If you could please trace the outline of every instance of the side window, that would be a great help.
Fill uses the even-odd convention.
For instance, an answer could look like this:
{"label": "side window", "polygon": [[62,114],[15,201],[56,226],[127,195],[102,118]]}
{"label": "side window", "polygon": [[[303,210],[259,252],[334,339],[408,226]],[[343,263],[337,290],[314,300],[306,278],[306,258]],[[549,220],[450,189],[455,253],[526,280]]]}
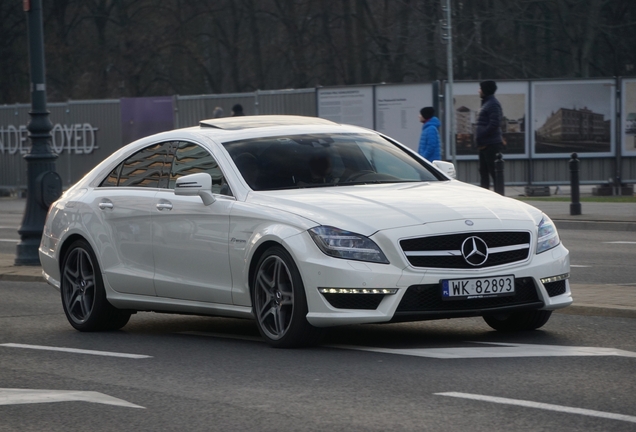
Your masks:
{"label": "side window", "polygon": [[120,163],[112,170],[108,177],[105,178],[99,186],[102,187],[116,187],[118,184],[119,177],[123,163]]}
{"label": "side window", "polygon": [[[170,143],[160,143],[152,145],[141,150],[132,155],[123,162],[119,176],[117,185],[120,187],[146,187],[155,188],[160,187],[160,185],[164,171],[164,164],[168,161],[168,157],[170,148]],[[113,174],[112,172],[106,180],[109,180]]]}
{"label": "side window", "polygon": [[176,179],[186,175],[205,172],[211,175],[213,184],[212,192],[218,194],[230,195],[229,189],[220,168],[215,160],[206,149],[198,145],[187,142],[178,142],[176,146],[170,172],[169,188],[174,189]]}

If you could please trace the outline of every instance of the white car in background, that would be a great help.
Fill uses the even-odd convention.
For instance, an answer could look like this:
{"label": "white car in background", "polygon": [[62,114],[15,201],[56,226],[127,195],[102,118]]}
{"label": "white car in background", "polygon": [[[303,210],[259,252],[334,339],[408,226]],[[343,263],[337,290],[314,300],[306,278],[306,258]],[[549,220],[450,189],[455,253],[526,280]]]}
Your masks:
{"label": "white car in background", "polygon": [[205,120],[198,126],[157,134],[127,145],[103,161],[50,207],[39,252],[45,280],[61,291],[62,305],[71,325],[82,332],[123,328],[134,311],[149,311],[247,318],[254,318],[265,341],[278,348],[317,344],[324,328],[332,326],[482,316],[491,327],[503,331],[530,330],[544,326],[553,310],[572,304],[569,282],[569,255],[549,217],[532,206],[453,179],[454,165],[444,162],[428,162],[406,147],[374,131],[315,118],[292,116],[255,116]]}

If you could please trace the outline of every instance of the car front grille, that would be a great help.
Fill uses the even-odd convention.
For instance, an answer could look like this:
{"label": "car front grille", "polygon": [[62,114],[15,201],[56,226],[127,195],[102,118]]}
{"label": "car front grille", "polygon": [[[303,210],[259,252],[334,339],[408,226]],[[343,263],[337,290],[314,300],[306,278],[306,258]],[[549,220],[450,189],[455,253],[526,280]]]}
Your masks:
{"label": "car front grille", "polygon": [[553,297],[564,294],[566,291],[566,281],[564,280],[554,282],[546,283],[544,285],[550,297]]}
{"label": "car front grille", "polygon": [[[422,237],[401,240],[400,245],[410,264],[415,267],[424,268],[464,269],[469,268],[481,268],[497,266],[526,260],[529,256],[531,236],[529,232],[468,232],[456,234]],[[471,241],[470,237],[480,238],[487,247],[488,252],[485,261],[476,265],[469,263],[462,253],[462,247],[465,241]]]}
{"label": "car front grille", "polygon": [[535,305],[541,302],[538,295],[537,290],[532,278],[515,278],[515,294],[511,296],[496,297],[446,301],[442,299],[442,289],[440,284],[412,285],[408,288],[399,305],[396,311],[396,315],[403,313],[409,314],[415,312],[419,313],[432,312],[450,312],[473,311],[482,311],[486,309],[494,309],[514,306]]}

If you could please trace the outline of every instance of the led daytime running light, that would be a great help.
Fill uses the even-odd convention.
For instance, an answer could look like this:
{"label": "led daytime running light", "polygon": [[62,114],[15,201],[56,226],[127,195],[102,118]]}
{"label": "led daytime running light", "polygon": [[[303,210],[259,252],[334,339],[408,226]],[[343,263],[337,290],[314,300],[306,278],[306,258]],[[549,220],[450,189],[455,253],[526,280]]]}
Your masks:
{"label": "led daytime running light", "polygon": [[544,284],[549,283],[556,282],[567,279],[570,277],[570,273],[544,278],[541,279],[541,283]]}
{"label": "led daytime running light", "polygon": [[392,295],[397,293],[399,289],[395,288],[388,289],[386,288],[328,288],[324,287],[322,288],[318,288],[318,291],[323,294],[375,294]]}

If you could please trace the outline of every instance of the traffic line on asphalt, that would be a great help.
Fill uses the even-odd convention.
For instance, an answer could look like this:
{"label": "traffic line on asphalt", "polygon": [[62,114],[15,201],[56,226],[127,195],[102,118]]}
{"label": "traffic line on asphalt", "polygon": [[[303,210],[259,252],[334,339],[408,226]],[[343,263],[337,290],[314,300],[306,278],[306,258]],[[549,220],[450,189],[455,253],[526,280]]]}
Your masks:
{"label": "traffic line on asphalt", "polygon": [[152,356],[135,354],[122,353],[92,350],[88,350],[69,348],[22,344],[8,343],[0,344],[0,346],[8,347],[40,350],[64,352],[93,355],[138,359],[147,358],[152,358]]}
{"label": "traffic line on asphalt", "polygon": [[124,400],[109,396],[102,393],[89,391],[41,390],[0,388],[0,405],[30,404],[37,403],[65,402],[74,401],[88,402],[127,407],[145,409],[145,407],[133,404]]}
{"label": "traffic line on asphalt", "polygon": [[17,243],[21,240],[19,239],[0,239],[0,242],[12,242]]}
{"label": "traffic line on asphalt", "polygon": [[566,346],[525,344],[481,342],[467,342],[491,346],[433,348],[424,348],[402,349],[336,345],[331,347],[336,348],[375,352],[381,353],[443,359],[512,358],[537,357],[559,357],[582,356],[616,356],[636,358],[636,352],[627,351],[610,348]]}
{"label": "traffic line on asphalt", "polygon": [[501,404],[512,405],[545,410],[590,416],[636,423],[636,416],[625,415],[607,412],[578,408],[544,403],[522,400],[496,397],[474,394],[455,392],[434,393],[436,395],[475,400]]}
{"label": "traffic line on asphalt", "polygon": [[610,242],[605,242],[603,243],[612,244],[636,244],[636,242],[634,241],[612,241]]}

